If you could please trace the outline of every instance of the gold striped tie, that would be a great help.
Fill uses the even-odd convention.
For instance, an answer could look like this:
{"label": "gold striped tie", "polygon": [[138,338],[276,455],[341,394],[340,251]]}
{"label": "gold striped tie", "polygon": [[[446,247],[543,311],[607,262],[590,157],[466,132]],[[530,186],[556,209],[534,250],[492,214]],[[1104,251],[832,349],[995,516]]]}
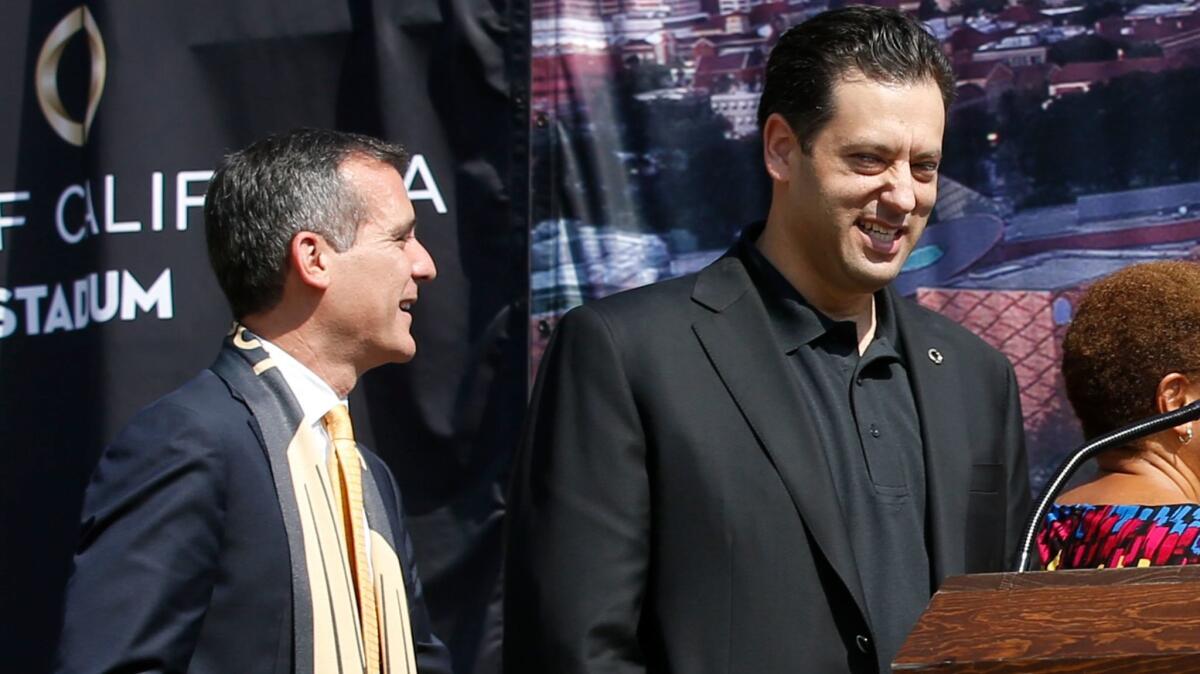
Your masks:
{"label": "gold striped tie", "polygon": [[334,487],[335,498],[340,502],[344,520],[343,529],[356,591],[368,674],[380,674],[380,648],[375,591],[367,555],[367,524],[363,499],[361,459],[355,442],[348,410],[345,405],[338,404],[325,414],[323,420],[331,439],[330,472]]}

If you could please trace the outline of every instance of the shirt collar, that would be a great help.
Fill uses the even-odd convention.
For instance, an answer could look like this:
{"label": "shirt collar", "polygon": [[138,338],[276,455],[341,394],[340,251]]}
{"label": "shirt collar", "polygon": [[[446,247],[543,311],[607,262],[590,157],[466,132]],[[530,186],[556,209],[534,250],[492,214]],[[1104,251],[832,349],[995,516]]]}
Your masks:
{"label": "shirt collar", "polygon": [[259,337],[265,349],[277,367],[300,406],[306,421],[311,424],[321,422],[323,415],[337,404],[349,405],[346,400],[339,398],[332,387],[307,367],[282,348],[263,338]]}
{"label": "shirt collar", "polygon": [[[839,322],[827,316],[811,305],[777,269],[755,245],[765,223],[757,223],[745,229],[735,247],[735,254],[742,262],[763,299],[776,338],[786,353],[792,353],[801,346],[808,344],[829,333],[840,338],[848,333],[852,342],[854,332],[845,329],[846,322]],[[873,343],[878,342],[890,353],[898,349],[898,334],[893,303],[885,289],[875,293],[876,331]]]}

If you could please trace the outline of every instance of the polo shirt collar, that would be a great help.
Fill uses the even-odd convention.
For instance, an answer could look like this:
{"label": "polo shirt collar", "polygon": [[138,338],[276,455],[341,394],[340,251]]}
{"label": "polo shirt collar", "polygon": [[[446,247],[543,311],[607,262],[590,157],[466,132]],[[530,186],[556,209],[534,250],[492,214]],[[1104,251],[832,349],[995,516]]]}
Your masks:
{"label": "polo shirt collar", "polygon": [[[735,255],[741,260],[763,300],[776,338],[785,353],[791,354],[802,346],[809,344],[830,333],[840,339],[846,331],[845,324],[829,317],[811,305],[776,268],[755,245],[765,223],[760,222],[745,228],[735,247]],[[875,293],[876,331],[872,345],[878,354],[899,356],[899,338],[893,301],[885,289]]]}

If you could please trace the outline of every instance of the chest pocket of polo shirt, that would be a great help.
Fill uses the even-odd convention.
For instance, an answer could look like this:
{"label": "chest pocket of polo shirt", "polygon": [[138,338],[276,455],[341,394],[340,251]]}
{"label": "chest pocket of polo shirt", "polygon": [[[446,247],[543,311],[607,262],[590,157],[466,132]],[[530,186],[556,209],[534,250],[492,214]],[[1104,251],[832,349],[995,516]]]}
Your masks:
{"label": "chest pocket of polo shirt", "polygon": [[876,446],[873,438],[868,427],[863,434],[863,452],[872,486],[877,494],[888,499],[902,500],[910,495],[910,490],[906,480],[904,467],[900,458],[886,443],[882,446]]}

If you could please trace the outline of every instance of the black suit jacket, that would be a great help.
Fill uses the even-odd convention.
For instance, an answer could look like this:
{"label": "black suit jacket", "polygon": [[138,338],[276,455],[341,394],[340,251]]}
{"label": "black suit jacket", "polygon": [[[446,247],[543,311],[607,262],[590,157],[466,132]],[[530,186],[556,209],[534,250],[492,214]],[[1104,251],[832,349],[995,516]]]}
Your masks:
{"label": "black suit jacket", "polygon": [[[86,492],[80,541],[66,595],[65,618],[56,671],[66,673],[193,672],[199,674],[268,673],[285,674],[293,671],[291,565],[283,520],[259,425],[239,394],[209,370],[139,413],[104,453]],[[369,451],[362,454],[378,479],[392,527],[401,527],[396,538],[407,582],[417,658],[421,673],[450,671],[448,651],[431,633],[409,539],[403,529],[399,493],[387,465]]]}
{"label": "black suit jacket", "polygon": [[[726,256],[698,274],[612,296],[570,311],[561,321],[543,360],[512,485],[507,562],[505,670],[510,673],[671,672],[694,674],[878,671],[858,575],[823,449],[780,347],[776,344],[761,297],[737,257]],[[949,574],[1003,570],[1030,503],[1017,384],[1005,357],[952,321],[900,298],[893,299],[922,430],[927,474],[927,532],[934,586]]]}

